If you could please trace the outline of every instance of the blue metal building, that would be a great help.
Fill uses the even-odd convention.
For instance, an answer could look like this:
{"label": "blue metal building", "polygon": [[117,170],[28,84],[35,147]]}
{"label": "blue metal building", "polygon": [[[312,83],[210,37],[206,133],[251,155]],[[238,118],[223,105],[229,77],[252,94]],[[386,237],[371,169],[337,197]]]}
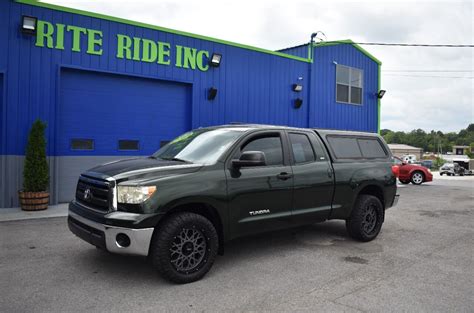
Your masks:
{"label": "blue metal building", "polygon": [[[33,121],[38,118],[47,122],[47,150],[50,167],[52,203],[65,202],[72,198],[79,173],[95,164],[135,155],[149,155],[165,143],[183,132],[197,127],[235,122],[245,122],[377,132],[379,128],[380,104],[377,96],[380,86],[380,62],[366,51],[349,40],[302,45],[277,51],[272,51],[160,27],[29,0],[0,0],[0,208],[18,205],[17,193],[22,183],[22,169],[28,132]],[[218,67],[209,64],[214,53],[223,56]],[[34,32],[27,26],[33,21]]]}

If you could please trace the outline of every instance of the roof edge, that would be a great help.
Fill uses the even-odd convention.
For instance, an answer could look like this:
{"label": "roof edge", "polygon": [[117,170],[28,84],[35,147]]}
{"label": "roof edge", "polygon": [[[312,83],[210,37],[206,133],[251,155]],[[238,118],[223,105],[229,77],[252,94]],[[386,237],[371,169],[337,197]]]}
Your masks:
{"label": "roof edge", "polygon": [[316,47],[314,48],[329,46],[343,44],[350,44],[353,46],[369,58],[371,59],[379,65],[382,65],[382,62],[373,55],[363,48],[360,45],[349,39],[344,39],[346,40],[329,41],[316,43],[313,43],[313,47]]}
{"label": "roof edge", "polygon": [[107,15],[103,14],[76,9],[38,1],[39,0],[14,0],[14,2],[22,4],[35,6],[59,11],[91,17],[134,26],[165,32],[197,39],[204,40],[226,45],[259,52],[308,63],[312,63],[311,59],[305,58],[257,47],[252,46],[215,38],[167,28],[145,23]]}

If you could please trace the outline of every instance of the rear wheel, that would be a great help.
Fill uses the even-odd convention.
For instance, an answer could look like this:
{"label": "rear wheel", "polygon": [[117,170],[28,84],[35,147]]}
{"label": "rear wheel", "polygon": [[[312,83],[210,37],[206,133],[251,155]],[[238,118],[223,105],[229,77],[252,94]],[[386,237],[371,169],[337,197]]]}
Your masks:
{"label": "rear wheel", "polygon": [[399,181],[403,184],[409,184],[410,182],[410,180],[401,180]]}
{"label": "rear wheel", "polygon": [[356,201],[356,203],[351,213],[350,218],[346,220],[346,229],[351,237],[357,240],[365,242],[370,241],[376,238],[380,231],[383,223],[384,215],[384,209],[382,203],[377,197],[370,195],[360,195]]}
{"label": "rear wheel", "polygon": [[416,171],[417,172],[413,172],[411,176],[411,182],[416,185],[420,185],[422,184],[424,180],[424,176],[422,172]]}
{"label": "rear wheel", "polygon": [[151,251],[151,259],[161,276],[170,281],[181,284],[193,282],[200,279],[209,271],[213,264],[217,254],[218,248],[218,235],[213,225],[209,220],[202,216],[197,214],[186,212],[171,215],[155,232],[152,242]]}

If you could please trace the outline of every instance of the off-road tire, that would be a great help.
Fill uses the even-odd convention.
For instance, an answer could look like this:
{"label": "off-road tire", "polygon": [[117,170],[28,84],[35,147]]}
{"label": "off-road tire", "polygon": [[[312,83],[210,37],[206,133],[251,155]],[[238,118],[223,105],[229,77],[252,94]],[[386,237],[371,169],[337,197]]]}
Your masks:
{"label": "off-road tire", "polygon": [[[425,178],[423,173],[420,171],[416,171],[411,174],[411,178],[410,179],[412,183],[416,185],[420,185],[424,182]],[[421,175],[421,179],[420,181],[420,176],[418,175]]]}
{"label": "off-road tire", "polygon": [[[367,242],[376,238],[380,231],[384,220],[384,209],[382,203],[377,197],[370,195],[365,195],[363,194],[358,197],[351,213],[350,218],[346,220],[346,228],[350,236],[358,241]],[[369,218],[368,213],[373,210]],[[376,221],[372,221],[374,217]],[[373,223],[373,225],[367,226]]]}
{"label": "off-road tire", "polygon": [[[198,214],[187,212],[183,212],[172,215],[164,221],[156,228],[152,239],[149,256],[154,266],[162,277],[171,282],[182,284],[193,282],[202,278],[211,268],[215,260],[218,250],[219,242],[216,230],[212,223],[204,217]],[[176,245],[177,240],[183,243],[182,235],[185,230],[202,234],[201,240],[205,241],[203,256],[199,256],[199,260],[193,268],[186,270],[179,270],[173,262],[173,257],[176,261],[176,253],[172,252]],[[193,256],[199,254],[192,251]],[[182,251],[184,257],[184,245]]]}

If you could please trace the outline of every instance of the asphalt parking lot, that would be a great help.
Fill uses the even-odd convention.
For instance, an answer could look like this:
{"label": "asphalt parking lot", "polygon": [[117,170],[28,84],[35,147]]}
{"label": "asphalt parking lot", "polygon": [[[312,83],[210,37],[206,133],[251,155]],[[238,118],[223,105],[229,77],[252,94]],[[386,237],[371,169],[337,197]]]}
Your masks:
{"label": "asphalt parking lot", "polygon": [[102,252],[75,237],[68,231],[65,217],[4,222],[0,222],[0,312],[65,312],[78,311],[101,312],[178,311],[235,312],[317,312],[399,311],[420,312],[472,312],[474,303],[474,177],[440,179],[435,175],[435,181],[421,186],[408,185],[400,188],[401,199],[398,206],[388,210],[382,232],[376,240],[368,243],[358,243],[347,237],[343,221],[335,221],[238,240],[227,245],[225,255],[218,258],[213,268],[203,280],[189,285],[173,285],[161,279],[143,258],[119,256]]}

